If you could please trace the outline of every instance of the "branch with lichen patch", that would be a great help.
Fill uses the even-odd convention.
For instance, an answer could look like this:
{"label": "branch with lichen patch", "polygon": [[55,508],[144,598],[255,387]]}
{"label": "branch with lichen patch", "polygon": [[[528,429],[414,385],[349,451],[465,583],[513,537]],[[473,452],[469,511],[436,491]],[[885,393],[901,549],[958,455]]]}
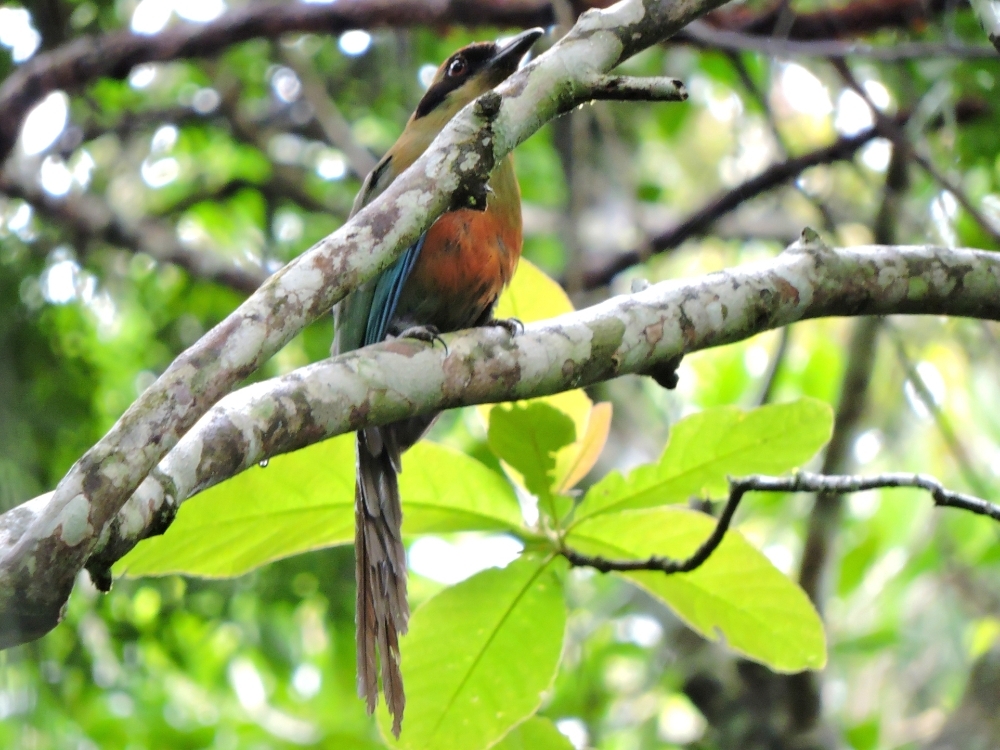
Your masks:
{"label": "branch with lichen patch", "polygon": [[[248,386],[225,397],[168,453],[119,512],[89,556],[88,569],[107,584],[109,567],[143,537],[163,531],[184,499],[274,455],[295,450],[337,434],[456,406],[534,397],[588,385],[626,374],[659,374],[675,366],[683,354],[739,340],[810,317],[903,313],[963,316],[1000,320],[1000,260],[994,252],[926,247],[876,247],[835,250],[802,241],[771,261],[731,269],[701,278],[657,284],[560,318],[533,324],[513,338],[501,329],[485,328],[445,336],[447,348],[401,338],[317,363],[282,377]],[[41,515],[48,502],[34,502],[0,517],[0,552],[9,552],[27,524]]]}
{"label": "branch with lichen patch", "polygon": [[601,76],[591,86],[590,98],[594,100],[675,102],[682,102],[688,100],[688,92],[680,80],[662,77],[605,76]]}

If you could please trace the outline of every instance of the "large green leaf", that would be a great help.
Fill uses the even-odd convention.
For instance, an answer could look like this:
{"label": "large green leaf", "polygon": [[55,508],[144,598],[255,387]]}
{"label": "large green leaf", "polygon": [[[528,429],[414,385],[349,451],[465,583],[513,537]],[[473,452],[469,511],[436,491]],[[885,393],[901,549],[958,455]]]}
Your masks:
{"label": "large green leaf", "polygon": [[504,477],[462,452],[426,441],[415,446],[403,456],[403,471],[399,479],[404,512],[403,527],[404,535],[476,530],[491,531],[519,530],[523,526],[520,506],[512,486]]}
{"label": "large green leaf", "polygon": [[692,496],[720,496],[728,491],[727,477],[756,473],[781,474],[803,465],[829,440],[833,424],[833,412],[827,403],[804,397],[794,402],[764,406],[750,411],[727,407],[709,409],[681,420],[673,426],[668,444],[659,462],[639,467],[624,478],[619,472],[612,472],[591,487],[575,513],[578,520],[604,513],[649,507],[685,501]]}
{"label": "large green leaf", "polygon": [[567,738],[561,734],[552,721],[546,718],[537,716],[529,719],[512,730],[501,742],[494,746],[495,750],[573,750],[573,746]]}
{"label": "large green leaf", "polygon": [[[354,436],[347,434],[271,460],[266,468],[255,467],[184,502],[173,524],[164,535],[145,540],[116,565],[115,572],[135,576],[179,573],[209,577],[239,576],[269,561],[321,547],[351,543],[354,535]],[[424,441],[405,454],[400,479],[405,534],[470,530],[508,530],[520,527],[521,517],[514,491],[502,477],[463,453]]]}
{"label": "large green leaf", "polygon": [[390,718],[382,705],[379,715],[380,726],[391,746],[410,749],[475,750],[489,747],[537,710],[556,673],[561,654],[566,617],[562,587],[552,568],[556,563],[544,558],[526,555],[504,569],[490,569],[438,594],[413,613],[409,634],[401,642],[401,657],[407,702],[401,737],[394,741],[389,733]]}
{"label": "large green leaf", "polygon": [[557,479],[555,475],[557,451],[565,446],[572,444],[576,438],[574,422],[568,415],[543,402],[526,402],[495,408],[490,413],[488,440],[491,450],[519,473],[527,490],[541,499],[545,505],[551,499]]}
{"label": "large green leaf", "polygon": [[[518,402],[522,404],[545,403],[570,417],[574,422],[576,441],[571,441],[557,451],[553,486],[570,489],[573,484],[566,484],[572,479],[578,481],[590,467],[585,462],[596,459],[595,450],[598,454],[606,437],[601,423],[610,420],[610,412],[593,414],[594,404],[581,388]],[[560,285],[528,260],[522,257],[511,282],[498,301],[495,315],[499,318],[513,317],[525,323],[553,318],[574,311],[572,303]],[[485,422],[489,424],[491,411],[503,405],[486,404],[478,407]]]}
{"label": "large green leaf", "polygon": [[[731,530],[705,563],[690,573],[669,575],[645,570],[624,575],[669,604],[684,621],[711,641],[722,636],[731,648],[778,671],[790,672],[823,667],[826,657],[825,636],[820,618],[803,590],[778,570],[738,532]],[[716,521],[703,513],[681,508],[665,507],[601,515],[576,524],[566,539],[567,546],[585,553],[614,559],[645,558],[652,555],[682,558],[689,556],[711,534]]]}

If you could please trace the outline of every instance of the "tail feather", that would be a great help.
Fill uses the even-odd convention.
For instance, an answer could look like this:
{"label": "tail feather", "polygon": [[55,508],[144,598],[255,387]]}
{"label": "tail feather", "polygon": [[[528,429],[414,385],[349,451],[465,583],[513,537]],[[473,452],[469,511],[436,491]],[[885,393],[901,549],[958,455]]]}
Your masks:
{"label": "tail feather", "polygon": [[371,568],[363,551],[365,547],[364,537],[365,529],[364,514],[359,500],[356,504],[356,579],[357,583],[356,606],[357,662],[358,695],[365,700],[369,715],[373,713],[377,702],[376,651],[376,640],[374,634],[377,627],[371,580]]}
{"label": "tail feather", "polygon": [[358,695],[365,700],[369,714],[374,711],[378,697],[377,661],[381,664],[382,688],[393,722],[393,734],[399,735],[405,703],[399,648],[399,637],[407,632],[409,612],[406,593],[406,560],[401,531],[402,513],[397,477],[401,469],[400,454],[417,441],[435,420],[436,414],[412,418],[383,427],[365,428],[357,436],[356,530],[355,541],[357,596],[356,620]]}
{"label": "tail feather", "polygon": [[398,637],[406,632],[409,613],[406,595],[406,561],[401,532],[402,514],[396,473],[399,462],[399,449],[391,428],[368,428],[359,434],[357,442],[356,540],[358,688],[359,696],[365,699],[369,712],[374,710],[378,691],[375,657],[377,651],[381,664],[383,690],[389,710],[393,717],[393,731],[398,737],[405,703],[398,647]]}

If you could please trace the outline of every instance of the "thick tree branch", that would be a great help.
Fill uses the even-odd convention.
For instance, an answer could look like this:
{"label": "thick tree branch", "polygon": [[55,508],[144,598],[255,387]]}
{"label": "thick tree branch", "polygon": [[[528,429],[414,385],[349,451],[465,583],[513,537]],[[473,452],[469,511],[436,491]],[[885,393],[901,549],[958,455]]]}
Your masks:
{"label": "thick tree branch", "polygon": [[[407,339],[395,340],[330,359],[233,393],[214,406],[156,467],[94,545],[88,566],[98,580],[107,580],[109,567],[143,537],[163,531],[184,499],[266,459],[362,427],[457,406],[530,397],[585,386],[625,374],[648,374],[674,365],[686,353],[739,340],[802,319],[833,315],[944,314],[1000,320],[1000,259],[992,252],[924,247],[875,247],[837,250],[800,242],[772,261],[736,268],[694,280],[665,282],[569,315],[529,326],[513,339],[505,331],[489,328],[446,336],[448,349]],[[0,517],[0,553],[10,553],[22,530],[53,501],[23,505]],[[60,580],[71,563],[59,558],[34,585]]]}
{"label": "thick tree branch", "polygon": [[[722,0],[625,0],[607,11],[586,13],[568,34],[544,54],[456,116],[421,157],[349,223],[273,275],[231,315],[180,356],[126,412],[113,428],[68,471],[46,508],[0,561],[0,627],[7,645],[38,637],[56,624],[75,577],[110,522],[153,467],[215,402],[272,356],[299,331],[360,284],[382,270],[438,216],[450,207],[481,205],[492,166],[549,119],[590,99],[591,87],[597,78],[637,51],[660,41]],[[42,569],[54,574],[42,584],[36,573]]]}
{"label": "thick tree branch", "polygon": [[574,567],[591,567],[603,572],[656,571],[671,574],[691,572],[705,563],[722,542],[741,500],[747,492],[780,492],[785,493],[808,492],[831,494],[844,494],[883,488],[920,488],[930,493],[936,506],[956,508],[1000,521],[1000,506],[977,497],[948,490],[937,479],[921,474],[889,473],[868,477],[849,475],[828,475],[800,472],[788,477],[756,475],[729,480],[730,494],[712,533],[692,555],[681,560],[657,556],[653,556],[643,560],[612,560],[599,556],[586,555],[566,547],[560,548],[560,552]]}

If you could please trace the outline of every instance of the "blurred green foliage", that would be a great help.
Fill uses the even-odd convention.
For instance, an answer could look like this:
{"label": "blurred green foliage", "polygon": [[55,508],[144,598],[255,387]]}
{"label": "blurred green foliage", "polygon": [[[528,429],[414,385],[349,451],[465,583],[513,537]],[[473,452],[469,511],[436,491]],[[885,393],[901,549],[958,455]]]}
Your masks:
{"label": "blurred green foliage", "polygon": [[[407,720],[434,715],[435,688],[455,676],[419,655],[445,662],[451,653],[482,651],[489,670],[466,669],[469,689],[514,695],[513,712],[502,718],[462,708],[461,717],[440,712],[449,736],[469,738],[469,747],[500,739],[511,725],[541,708],[495,747],[567,750],[567,740],[609,750],[719,747],[718,735],[684,693],[692,677],[733,657],[716,643],[717,627],[736,651],[787,669],[818,664],[823,638],[791,580],[777,570],[795,576],[810,508],[807,497],[750,496],[717,563],[727,583],[720,590],[742,607],[685,610],[679,580],[640,574],[639,586],[541,558],[534,532],[524,525],[514,497],[526,486],[554,498],[548,515],[542,505],[540,522],[587,524],[566,514],[614,479],[658,470],[669,432],[674,439],[696,420],[746,413],[710,407],[755,406],[778,344],[777,333],[691,356],[682,363],[678,392],[665,392],[646,380],[627,378],[592,389],[593,401],[612,401],[614,411],[606,446],[579,491],[561,484],[570,474],[568,454],[581,455],[589,430],[590,400],[548,401],[526,420],[484,422],[476,409],[444,416],[431,438],[406,460],[423,458],[424,471],[406,468],[413,535],[456,550],[486,545],[505,527],[525,544],[525,554],[502,570],[481,571],[453,588],[414,569],[410,589],[415,606],[413,633],[404,641],[404,664],[413,664]],[[181,537],[168,560],[184,568],[177,547],[194,558],[215,552],[230,557],[212,576],[247,571],[231,581],[173,576],[119,580],[109,595],[99,595],[83,574],[70,601],[64,623],[38,642],[0,654],[0,746],[47,748],[380,748],[385,743],[354,691],[350,439],[331,442],[272,462],[191,501],[180,518],[190,515],[207,542]],[[15,169],[71,171],[70,195],[91,194],[127,223],[151,217],[169,228],[188,248],[271,271],[343,223],[361,178],[342,149],[325,141],[303,100],[277,87],[286,44],[307,56],[350,126],[350,138],[376,156],[392,144],[422,93],[418,72],[472,39],[492,38],[502,30],[453,28],[377,32],[363,54],[348,55],[330,37],[307,35],[231,47],[209,61],[173,61],[142,67],[123,81],[99,80],[70,98],[67,134],[38,157],[15,154]],[[864,121],[839,77],[819,58],[792,61],[682,47],[653,48],[625,64],[626,72],[684,78],[692,97],[686,105],[600,104],[573,112],[583,126],[548,125],[519,148],[515,160],[525,204],[525,256],[556,277],[570,278],[576,264],[598,263],[641,242],[786,154],[813,150]],[[0,195],[0,507],[8,509],[53,485],[174,357],[238,305],[241,294],[70,227],[55,214]],[[846,499],[824,614],[830,655],[825,675],[824,713],[842,742],[858,750],[920,747],[959,704],[969,664],[998,641],[998,528],[957,511],[935,511],[921,492],[883,490]],[[919,470],[973,491],[969,478],[997,495],[999,429],[998,333],[989,323],[937,319],[892,320],[890,332],[926,381],[938,411],[958,427],[958,449],[944,437],[892,345],[880,346],[860,430],[850,443],[853,464],[866,472]],[[854,161],[814,167],[795,184],[766,194],[686,244],[618,277],[608,292],[625,291],[633,277],[658,282],[772,256],[806,224],[819,228],[832,244],[865,244],[883,196],[886,144],[873,144]],[[914,112],[907,134],[1000,227],[1000,160],[994,106],[970,121],[959,121],[959,102],[994,103],[1000,60],[917,59],[902,62],[851,61],[867,90],[886,93],[889,111]],[[777,467],[773,462],[738,471],[782,471],[803,464],[826,438],[830,414],[802,396],[837,405],[851,324],[842,320],[795,325],[771,399],[786,409],[814,409],[816,414],[783,435],[778,424],[759,426],[760,435],[784,437],[799,452]],[[996,241],[937,182],[915,167],[895,224],[897,240],[996,248]],[[668,531],[677,536],[675,555],[706,533],[707,519],[681,507],[631,510],[581,545],[623,554],[657,551]],[[236,509],[257,477],[271,483],[265,494],[298,516],[284,528],[310,533],[245,545],[245,527],[230,539],[208,525]],[[50,49],[75,36],[126,27],[138,3],[90,0],[54,3],[64,10],[62,37],[45,26],[41,48]],[[273,376],[327,355],[332,331],[328,320],[317,321],[276,357],[255,378]],[[474,640],[481,624],[517,583],[537,573],[549,583],[495,631],[502,640],[493,653]],[[981,43],[981,29],[965,10],[920,30],[881,32],[869,40],[887,46],[901,37]],[[768,606],[790,602],[799,616],[781,640]],[[443,476],[476,476],[469,492],[445,497]],[[548,443],[528,462],[522,437],[540,429]],[[282,460],[316,481],[283,486]],[[736,62],[744,65],[766,104],[744,87]],[[0,77],[16,68],[5,48],[0,50]],[[581,306],[607,293],[573,289]],[[766,591],[739,584],[749,567]],[[715,473],[709,494],[716,498],[727,468]],[[697,450],[710,451],[716,439],[690,439]],[[730,609],[766,625],[754,631]],[[505,449],[489,430],[509,430]],[[438,740],[413,740],[417,746],[446,747]],[[782,460],[762,442],[762,457]]]}

